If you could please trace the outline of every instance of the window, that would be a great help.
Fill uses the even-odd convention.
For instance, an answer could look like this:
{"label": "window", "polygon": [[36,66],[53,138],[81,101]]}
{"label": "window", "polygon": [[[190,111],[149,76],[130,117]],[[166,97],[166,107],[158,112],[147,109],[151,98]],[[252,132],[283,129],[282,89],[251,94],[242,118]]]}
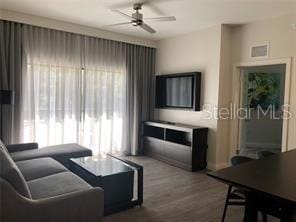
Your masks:
{"label": "window", "polygon": [[36,141],[42,146],[66,143],[79,143],[90,148],[97,154],[103,154],[107,152],[122,152],[123,122],[125,109],[126,73],[123,59],[116,61],[120,54],[117,48],[117,56],[113,56],[115,46],[104,40],[81,36],[50,30],[45,30],[38,32],[28,29],[25,33],[24,67],[22,117],[22,141]]}

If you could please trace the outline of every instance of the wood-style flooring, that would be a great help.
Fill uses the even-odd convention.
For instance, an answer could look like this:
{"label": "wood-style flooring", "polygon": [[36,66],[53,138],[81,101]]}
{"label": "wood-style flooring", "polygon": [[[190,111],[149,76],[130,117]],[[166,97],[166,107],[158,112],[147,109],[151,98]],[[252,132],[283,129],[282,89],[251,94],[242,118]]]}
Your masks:
{"label": "wood-style flooring", "polygon": [[[140,164],[144,167],[144,203],[142,207],[138,207],[105,217],[103,222],[217,222],[221,221],[222,211],[223,210],[227,186],[213,179],[206,176],[205,172],[189,172],[166,164],[151,158],[142,156],[144,157],[129,157],[128,159]],[[225,222],[238,222],[242,221],[243,215],[243,207],[229,206]],[[270,217],[268,221],[277,221]]]}

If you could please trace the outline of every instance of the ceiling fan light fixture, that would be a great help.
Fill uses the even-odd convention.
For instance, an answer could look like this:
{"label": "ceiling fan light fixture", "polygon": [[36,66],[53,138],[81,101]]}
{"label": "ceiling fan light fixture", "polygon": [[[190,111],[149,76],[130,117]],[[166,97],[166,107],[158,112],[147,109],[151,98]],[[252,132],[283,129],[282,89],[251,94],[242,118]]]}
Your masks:
{"label": "ceiling fan light fixture", "polygon": [[133,26],[138,26],[138,22],[135,20],[133,20],[132,23]]}

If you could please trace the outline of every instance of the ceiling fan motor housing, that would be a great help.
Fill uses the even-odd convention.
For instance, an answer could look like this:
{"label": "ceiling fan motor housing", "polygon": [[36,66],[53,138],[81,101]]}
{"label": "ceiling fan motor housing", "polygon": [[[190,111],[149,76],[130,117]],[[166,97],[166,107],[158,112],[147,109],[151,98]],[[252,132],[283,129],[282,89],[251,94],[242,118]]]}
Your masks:
{"label": "ceiling fan motor housing", "polygon": [[143,22],[143,15],[141,13],[135,12],[137,13],[133,13],[132,16],[133,20],[132,21],[132,25],[137,26],[142,24]]}

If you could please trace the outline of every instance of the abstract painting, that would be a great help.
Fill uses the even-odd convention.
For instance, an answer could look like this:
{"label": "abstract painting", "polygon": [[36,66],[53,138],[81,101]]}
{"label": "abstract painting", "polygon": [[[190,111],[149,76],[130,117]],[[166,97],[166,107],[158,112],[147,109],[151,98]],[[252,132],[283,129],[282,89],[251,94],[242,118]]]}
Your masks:
{"label": "abstract painting", "polygon": [[263,110],[267,110],[270,106],[273,106],[276,110],[280,108],[281,98],[281,74],[277,73],[249,73],[248,76],[248,85],[247,100],[247,104],[248,108],[251,108],[256,109],[260,106]]}

